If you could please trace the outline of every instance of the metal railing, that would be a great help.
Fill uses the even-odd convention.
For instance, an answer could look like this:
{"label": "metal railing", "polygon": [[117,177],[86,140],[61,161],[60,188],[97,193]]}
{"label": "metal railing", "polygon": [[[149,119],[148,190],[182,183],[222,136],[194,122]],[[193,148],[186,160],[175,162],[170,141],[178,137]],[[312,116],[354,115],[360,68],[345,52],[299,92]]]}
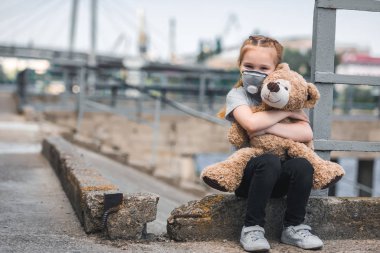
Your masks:
{"label": "metal railing", "polygon": [[[155,166],[157,161],[158,144],[160,131],[160,121],[163,108],[162,104],[169,106],[182,113],[210,122],[221,125],[227,125],[227,122],[207,113],[202,111],[203,107],[198,105],[206,102],[206,97],[219,95],[224,98],[227,93],[231,88],[236,80],[236,76],[227,73],[225,78],[229,77],[232,82],[224,87],[213,85],[213,81],[221,78],[221,75],[206,73],[199,74],[195,73],[182,73],[180,78],[189,77],[197,77],[201,83],[197,85],[189,85],[175,84],[170,85],[164,82],[147,85],[147,81],[143,79],[138,83],[131,85],[122,81],[116,82],[112,82],[112,85],[106,84],[98,84],[95,86],[96,90],[108,90],[112,92],[108,95],[110,103],[106,104],[95,101],[93,96],[86,95],[86,76],[87,68],[81,67],[80,74],[79,89],[77,109],[77,120],[76,131],[79,133],[85,112],[91,109],[97,111],[103,111],[123,116],[129,119],[146,125],[152,128],[153,132],[151,162],[151,166]],[[128,114],[122,109],[116,107],[119,93],[129,90],[133,90],[138,91],[138,95],[135,99],[136,105],[135,115]],[[182,103],[167,97],[166,93],[192,94],[198,104],[197,108],[192,108]],[[147,113],[147,110],[143,110],[142,105],[145,97],[154,102],[154,107],[152,111],[152,121],[148,121],[141,117],[142,112]],[[161,78],[166,81],[168,78]]]}
{"label": "metal railing", "polygon": [[[355,151],[376,152],[380,152],[380,142],[342,141],[330,140],[333,102],[333,84],[338,83],[352,85],[361,85],[363,84],[375,86],[380,86],[380,77],[334,74],[334,67],[335,44],[336,22],[336,13],[338,9],[363,11],[380,12],[380,1],[372,0],[363,0],[359,1],[353,0],[315,0],[313,28],[312,68],[312,80],[317,86],[321,94],[320,102],[311,113],[312,125],[317,127],[313,127],[315,149],[322,158],[326,159],[330,159],[330,151]],[[317,191],[314,195],[327,195],[327,191]]]}

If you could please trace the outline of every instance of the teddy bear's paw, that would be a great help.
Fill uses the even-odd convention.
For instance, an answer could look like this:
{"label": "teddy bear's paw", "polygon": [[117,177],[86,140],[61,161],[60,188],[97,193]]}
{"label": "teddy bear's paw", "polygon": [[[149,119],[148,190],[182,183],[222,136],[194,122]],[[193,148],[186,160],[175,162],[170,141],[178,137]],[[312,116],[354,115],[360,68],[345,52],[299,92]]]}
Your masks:
{"label": "teddy bear's paw", "polygon": [[342,176],[337,176],[328,183],[320,186],[320,189],[324,189],[328,188],[333,185],[340,180],[343,176],[341,175]]}
{"label": "teddy bear's paw", "polygon": [[337,182],[343,177],[345,173],[343,168],[338,164],[333,162],[327,161],[325,161],[323,166],[318,170],[314,170],[314,179],[313,188],[316,189],[325,189],[333,185]]}
{"label": "teddy bear's paw", "polygon": [[209,187],[210,185],[210,187],[223,192],[227,192],[228,191],[224,186],[220,185],[218,181],[209,177],[205,176],[201,178],[203,179],[203,180]]}

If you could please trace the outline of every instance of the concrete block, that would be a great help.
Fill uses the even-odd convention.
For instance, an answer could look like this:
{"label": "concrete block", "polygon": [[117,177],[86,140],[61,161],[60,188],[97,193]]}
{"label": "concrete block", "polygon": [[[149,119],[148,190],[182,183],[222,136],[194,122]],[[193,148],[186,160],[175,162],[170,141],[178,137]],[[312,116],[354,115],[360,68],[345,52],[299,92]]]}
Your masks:
{"label": "concrete block", "polygon": [[[43,146],[42,153],[47,158],[54,169],[61,182],[64,189],[79,219],[87,233],[99,232],[102,227],[102,217],[104,213],[104,194],[109,193],[116,193],[119,189],[107,180],[94,168],[88,166],[70,143],[59,137],[49,137],[43,141]],[[140,239],[143,235],[147,222],[153,221],[156,217],[158,196],[153,194],[147,194],[137,193],[135,194],[123,194],[124,201],[117,212],[110,215],[108,219],[107,228],[108,236],[112,239],[120,238],[127,239]]]}
{"label": "concrete block", "polygon": [[111,214],[108,219],[107,224],[108,235],[110,239],[140,239],[145,236],[146,230],[146,223],[156,220],[157,206],[159,196],[155,194],[145,193],[138,193],[134,194],[124,194],[124,200],[123,204],[121,208],[118,212]]}
{"label": "concrete block", "polygon": [[[167,222],[167,231],[170,238],[178,241],[231,240],[238,240],[244,219],[246,207],[246,200],[238,198],[232,194],[217,194],[215,195],[210,195],[198,201],[192,201],[173,210]],[[339,198],[327,197],[323,198],[311,197],[308,203],[305,223],[311,225],[315,234],[319,235],[323,239],[371,239],[380,238],[380,198]],[[284,214],[286,203],[285,199],[271,199],[268,204],[266,214],[267,223],[265,227],[267,237],[273,239],[278,239],[280,235],[282,226],[282,218]]]}

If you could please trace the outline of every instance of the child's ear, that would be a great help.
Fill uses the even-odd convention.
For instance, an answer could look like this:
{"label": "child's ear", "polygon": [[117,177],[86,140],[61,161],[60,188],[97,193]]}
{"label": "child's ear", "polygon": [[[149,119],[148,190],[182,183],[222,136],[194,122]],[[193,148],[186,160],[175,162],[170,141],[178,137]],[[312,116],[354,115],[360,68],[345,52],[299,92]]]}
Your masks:
{"label": "child's ear", "polygon": [[313,108],[315,104],[316,104],[320,97],[320,94],[316,86],[312,83],[307,83],[308,86],[307,91],[307,99],[305,102],[304,107],[307,108]]}
{"label": "child's ear", "polygon": [[290,68],[289,65],[286,63],[282,63],[278,64],[275,70],[288,70],[289,72]]}

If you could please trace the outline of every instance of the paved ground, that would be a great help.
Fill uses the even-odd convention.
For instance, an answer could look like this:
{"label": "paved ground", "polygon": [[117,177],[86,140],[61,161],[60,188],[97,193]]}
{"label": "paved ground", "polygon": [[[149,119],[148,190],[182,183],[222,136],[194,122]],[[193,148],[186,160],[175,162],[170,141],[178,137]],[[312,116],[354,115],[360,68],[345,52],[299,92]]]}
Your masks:
{"label": "paved ground", "polygon": [[[107,241],[99,235],[86,235],[83,230],[56,176],[45,159],[39,154],[41,135],[38,125],[25,122],[23,118],[15,114],[14,105],[9,93],[0,93],[0,241],[0,252],[135,252],[221,252],[226,253],[243,252],[237,241],[179,243],[168,241],[164,236],[152,237],[149,241],[131,242],[118,240],[114,241]],[[150,224],[150,232],[162,232],[167,213],[179,202],[185,202],[193,198],[191,194],[184,193],[158,182],[154,179],[141,175],[132,169],[90,152],[82,151],[89,163],[96,164],[104,175],[118,184],[122,190],[137,191],[148,189],[161,195],[159,210],[158,222]],[[380,240],[362,240],[358,241],[350,240],[326,241],[324,250],[318,252],[380,252]],[[273,249],[269,252],[306,252],[301,250],[275,242],[270,242]]]}

